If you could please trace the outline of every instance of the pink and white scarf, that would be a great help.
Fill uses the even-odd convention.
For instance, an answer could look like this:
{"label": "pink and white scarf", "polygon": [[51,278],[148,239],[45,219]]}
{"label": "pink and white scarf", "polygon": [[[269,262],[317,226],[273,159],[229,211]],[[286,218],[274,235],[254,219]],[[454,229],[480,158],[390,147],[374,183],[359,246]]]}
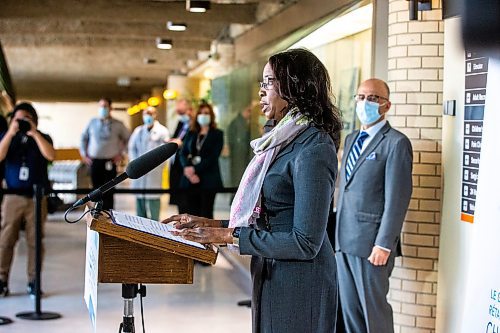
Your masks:
{"label": "pink and white scarf", "polygon": [[269,132],[265,134],[260,138],[254,140],[250,143],[255,155],[248,165],[243,175],[231,206],[229,225],[230,228],[248,226],[255,223],[260,213],[260,195],[264,179],[270,165],[276,156],[280,149],[290,142],[308,127],[310,120],[295,109],[289,111],[281,121]]}

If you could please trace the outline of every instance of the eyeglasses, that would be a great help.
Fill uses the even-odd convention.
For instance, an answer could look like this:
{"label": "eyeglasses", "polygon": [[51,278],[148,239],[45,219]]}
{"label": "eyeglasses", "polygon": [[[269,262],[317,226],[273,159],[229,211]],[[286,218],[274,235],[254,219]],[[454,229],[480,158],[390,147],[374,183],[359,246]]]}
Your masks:
{"label": "eyeglasses", "polygon": [[260,88],[267,90],[269,89],[269,87],[273,86],[274,78],[269,78],[269,77],[265,79],[268,81],[259,81]]}
{"label": "eyeglasses", "polygon": [[367,101],[372,102],[379,103],[379,101],[380,99],[388,101],[388,98],[376,95],[367,95],[367,96],[363,94],[357,94],[353,96],[356,102],[362,101],[366,99]]}

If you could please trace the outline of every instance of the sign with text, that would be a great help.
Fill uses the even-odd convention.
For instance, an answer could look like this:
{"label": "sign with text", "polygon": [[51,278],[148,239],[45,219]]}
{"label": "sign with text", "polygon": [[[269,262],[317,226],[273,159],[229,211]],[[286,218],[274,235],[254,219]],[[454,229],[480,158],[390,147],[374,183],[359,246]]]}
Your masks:
{"label": "sign with text", "polygon": [[95,333],[96,331],[97,303],[98,268],[99,239],[99,234],[96,232],[87,228],[86,254],[85,277],[84,299],[88,309],[91,322]]}
{"label": "sign with text", "polygon": [[486,90],[488,75],[488,58],[477,52],[467,50],[465,64],[465,86],[464,119],[463,154],[462,167],[462,191],[461,220],[467,222],[473,223],[474,221],[476,194],[477,189],[476,186],[478,178],[481,152],[484,114],[486,99]]}
{"label": "sign with text", "polygon": [[487,90],[491,100],[485,104],[484,131],[482,138],[481,164],[480,168],[481,176],[478,180],[476,168],[463,168],[463,177],[462,196],[469,203],[474,202],[474,222],[471,239],[467,281],[465,295],[462,295],[464,307],[461,329],[460,333],[480,332],[489,333],[500,333],[500,268],[498,254],[498,248],[500,232],[500,202],[499,198],[500,180],[498,173],[500,166],[500,156],[498,146],[498,133],[500,133],[500,105],[494,102],[493,98],[500,90],[500,54],[498,58],[490,57],[488,84]]}

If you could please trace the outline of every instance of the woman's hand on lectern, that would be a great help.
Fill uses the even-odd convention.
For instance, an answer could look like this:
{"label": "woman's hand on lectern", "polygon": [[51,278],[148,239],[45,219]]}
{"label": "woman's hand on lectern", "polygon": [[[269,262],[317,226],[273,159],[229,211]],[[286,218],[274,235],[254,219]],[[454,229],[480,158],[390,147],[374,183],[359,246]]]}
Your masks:
{"label": "woman's hand on lectern", "polygon": [[177,229],[189,229],[201,227],[208,227],[206,228],[215,227],[221,227],[221,221],[217,220],[210,219],[187,214],[180,214],[178,215],[174,215],[162,221],[161,223],[168,224],[166,223],[175,222],[173,226]]}
{"label": "woman's hand on lectern", "polygon": [[175,215],[162,221],[161,223],[166,223],[175,222],[174,227],[180,231],[172,231],[172,234],[183,237],[184,239],[201,243],[214,243],[219,244],[228,243],[232,243],[232,229],[222,227],[222,223],[221,221],[185,214],[178,214],[180,215]]}
{"label": "woman's hand on lectern", "polygon": [[202,227],[197,227],[195,228],[191,228],[183,229],[179,231],[172,231],[172,234],[179,236],[187,240],[196,242],[204,244],[210,243],[219,244],[223,244],[232,243],[233,240],[232,235],[233,228]]}

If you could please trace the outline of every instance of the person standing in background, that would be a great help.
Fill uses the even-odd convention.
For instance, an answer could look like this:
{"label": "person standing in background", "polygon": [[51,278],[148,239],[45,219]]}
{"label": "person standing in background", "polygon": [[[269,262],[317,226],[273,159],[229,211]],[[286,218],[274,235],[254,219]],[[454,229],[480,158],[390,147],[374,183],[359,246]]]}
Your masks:
{"label": "person standing in background", "polygon": [[[168,129],[157,121],[157,111],[155,107],[147,107],[142,114],[144,124],[136,128],[131,135],[128,145],[129,160],[132,160],[163,144],[170,139],[170,135]],[[161,194],[137,194],[136,199],[136,205],[137,215],[143,217],[158,221],[160,210],[160,198]],[[132,180],[132,188],[136,189],[161,188],[163,169],[166,163],[163,163],[139,179]]]}
{"label": "person standing in background", "polygon": [[253,153],[250,146],[250,126],[251,106],[248,106],[232,120],[227,129],[227,141],[229,150],[230,168],[230,179],[231,183],[230,186],[236,186],[238,185],[245,170],[252,157]]}
{"label": "person standing in background", "polygon": [[369,79],[361,84],[355,96],[357,115],[362,125],[361,130],[355,131],[347,136],[341,165],[335,244],[339,282],[339,292],[345,328],[348,333],[394,333],[392,308],[387,301],[387,294],[389,290],[389,278],[393,270],[395,257],[401,255],[400,244],[400,234],[412,192],[412,161],[413,157],[411,143],[405,135],[391,127],[385,116],[391,107],[389,86],[383,81],[378,79]]}
{"label": "person standing in background", "polygon": [[[36,233],[35,206],[33,200],[33,186],[36,185],[49,190],[48,167],[48,162],[54,160],[55,154],[51,137],[37,130],[38,118],[36,111],[30,103],[21,103],[16,105],[12,113],[12,118],[8,130],[2,136],[0,143],[0,161],[5,161],[5,178],[8,189],[25,190],[27,194],[10,194],[5,196],[2,206],[2,213],[0,239],[0,297],[9,295],[8,281],[15,248],[23,220],[25,224],[25,235],[28,248],[28,262],[27,266],[28,282],[28,293],[34,296],[36,269],[35,259],[36,253]],[[42,201],[42,215],[41,219],[42,237],[47,213],[47,202],[45,196]],[[43,243],[41,253],[43,260]]]}
{"label": "person standing in background", "polygon": [[175,111],[178,115],[179,121],[172,137],[171,142],[178,143],[179,149],[173,160],[173,162],[170,167],[170,190],[172,191],[170,195],[170,204],[178,206],[179,213],[183,213],[180,203],[180,195],[175,191],[179,189],[180,181],[183,174],[183,168],[179,159],[179,153],[182,148],[183,141],[188,132],[193,115],[193,110],[191,102],[186,99],[181,99],[177,101]]}
{"label": "person standing in background", "polygon": [[185,137],[184,144],[179,155],[180,161],[183,168],[183,176],[180,183],[180,188],[187,189],[194,189],[203,190],[200,192],[188,192],[183,194],[181,199],[180,210],[184,211],[191,214],[208,218],[213,218],[213,210],[216,193],[212,191],[223,187],[219,164],[219,159],[223,146],[223,132],[216,128],[215,115],[212,106],[206,103],[202,103],[199,107],[196,118],[191,124],[190,131]]}
{"label": "person standing in background", "polygon": [[[93,187],[96,188],[113,179],[117,174],[117,165],[121,162],[130,134],[128,130],[121,121],[111,117],[112,105],[112,101],[108,98],[101,98],[99,102],[99,117],[91,119],[81,136],[80,153],[84,162],[90,167],[91,178]],[[103,209],[112,209],[114,206],[113,194],[112,190],[103,195]]]}

